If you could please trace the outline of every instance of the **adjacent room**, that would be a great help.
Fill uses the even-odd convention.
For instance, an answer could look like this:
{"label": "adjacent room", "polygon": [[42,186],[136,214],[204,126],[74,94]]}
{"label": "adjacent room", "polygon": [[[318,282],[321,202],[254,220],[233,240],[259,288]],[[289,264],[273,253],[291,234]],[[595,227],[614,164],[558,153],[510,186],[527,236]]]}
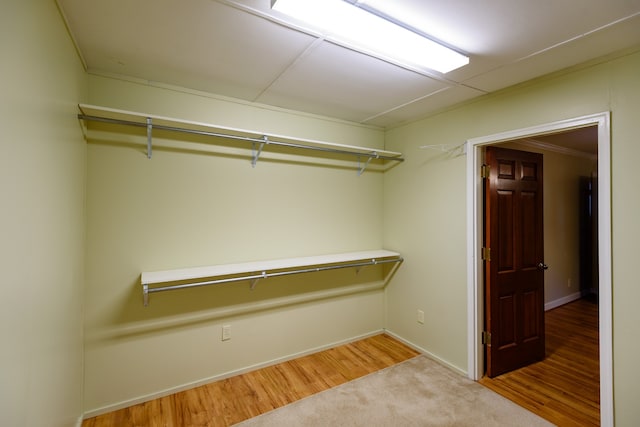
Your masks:
{"label": "adjacent room", "polygon": [[246,425],[487,425],[638,426],[640,313],[635,306],[640,294],[635,266],[640,229],[640,179],[631,163],[640,157],[640,0],[569,0],[562,2],[375,0],[109,0],[27,0],[0,5],[1,84],[0,227],[3,280],[0,424],[6,426]]}

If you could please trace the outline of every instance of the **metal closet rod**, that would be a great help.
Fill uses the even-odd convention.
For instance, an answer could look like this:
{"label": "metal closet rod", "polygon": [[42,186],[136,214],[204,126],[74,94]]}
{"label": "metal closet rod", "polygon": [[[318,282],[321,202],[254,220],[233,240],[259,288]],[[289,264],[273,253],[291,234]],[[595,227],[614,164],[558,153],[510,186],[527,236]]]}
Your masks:
{"label": "metal closet rod", "polygon": [[177,132],[239,140],[246,141],[253,143],[266,143],[266,144],[319,151],[341,154],[368,157],[371,159],[378,159],[404,162],[404,158],[380,155],[376,151],[366,152],[361,152],[325,147],[314,146],[280,141],[263,138],[241,136],[214,132],[183,128],[171,126],[154,124],[143,123],[132,121],[94,116],[82,114],[78,114],[78,118],[83,120],[125,125],[148,128],[150,126],[156,129]]}
{"label": "metal closet rod", "polygon": [[289,275],[338,269],[349,268],[353,268],[390,263],[398,263],[403,261],[403,257],[395,257],[397,258],[379,260],[377,259],[371,259],[370,261],[315,267],[292,270],[271,272],[263,271],[259,273],[238,277],[182,284],[157,287],[151,287],[147,284],[143,284],[143,290],[145,306],[148,304],[148,294],[150,293],[167,291],[226,283],[250,280],[252,280],[251,289],[255,288],[256,280]]}

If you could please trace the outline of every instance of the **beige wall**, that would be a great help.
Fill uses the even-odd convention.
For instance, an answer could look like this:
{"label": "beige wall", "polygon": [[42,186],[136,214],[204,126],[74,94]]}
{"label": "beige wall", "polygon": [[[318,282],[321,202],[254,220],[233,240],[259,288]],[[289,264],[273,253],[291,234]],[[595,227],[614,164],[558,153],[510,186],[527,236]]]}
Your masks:
{"label": "beige wall", "polygon": [[[636,399],[640,378],[635,363],[640,357],[636,265],[640,206],[635,160],[640,157],[636,125],[640,106],[640,53],[528,84],[387,132],[342,122],[251,105],[204,94],[96,76],[86,77],[54,3],[28,0],[1,7],[0,24],[2,53],[0,191],[3,199],[0,222],[3,295],[0,304],[2,330],[0,424],[15,426],[74,426],[82,411],[98,411],[260,364],[380,330],[385,327],[462,371],[466,365],[466,244],[465,159],[417,148],[426,144],[459,144],[470,138],[603,111],[612,111],[613,318],[615,411],[617,426],[634,425],[640,417]],[[196,143],[177,150],[175,141],[159,140],[153,160],[146,160],[141,136],[94,132],[97,138],[85,146],[75,115],[77,103],[86,100],[94,104],[341,143],[383,147],[404,152],[407,161],[384,175],[373,170],[359,177],[341,161],[336,168],[299,155],[268,156],[252,169],[245,150],[220,153]],[[401,251],[406,260],[387,289],[381,291],[379,270],[338,271],[265,282],[252,291],[239,284],[152,295],[150,306],[144,309],[138,280],[141,271],[217,263],[382,248]],[[232,340],[220,342],[220,325],[232,325]],[[83,387],[82,323],[85,318],[85,370]],[[416,309],[425,310],[425,325],[416,323]]]}
{"label": "beige wall", "polygon": [[54,2],[29,0],[2,3],[0,7],[0,51],[3,55],[0,65],[0,183],[0,264],[2,291],[0,302],[0,336],[2,340],[0,355],[0,426],[75,426],[82,415],[82,301],[84,265],[84,181],[86,147],[76,118],[77,104],[86,93],[86,76]]}
{"label": "beige wall", "polygon": [[[357,274],[351,269],[261,281],[252,292],[247,282],[152,294],[148,308],[143,307],[139,273],[149,271],[382,248],[382,173],[371,170],[358,177],[355,158],[332,167],[307,154],[283,153],[277,160],[268,146],[254,169],[250,166],[250,148],[232,149],[209,143],[189,143],[155,137],[153,159],[146,159],[144,138],[132,136],[132,127],[120,134],[104,129],[94,132],[88,145],[87,225],[86,352],[85,409],[91,414],[161,392],[195,384],[242,369],[381,330],[384,316],[380,269],[368,268]],[[383,132],[366,127],[252,106],[215,97],[98,76],[90,76],[90,102],[98,105],[199,121],[343,143],[383,147]],[[232,340],[221,342],[221,324],[231,324]]]}
{"label": "beige wall", "polygon": [[[612,158],[613,286],[614,394],[616,423],[622,426],[635,425],[640,418],[640,409],[635,402],[640,382],[636,361],[640,359],[640,347],[637,341],[640,322],[636,305],[640,295],[636,271],[637,242],[640,238],[640,193],[636,190],[639,182],[634,162],[640,155],[637,127],[640,104],[640,53],[634,53],[613,60],[525,85],[387,132],[387,149],[403,151],[408,161],[384,175],[384,245],[403,252],[406,260],[387,290],[387,328],[462,370],[466,370],[467,281],[466,274],[466,165],[464,157],[451,158],[433,151],[419,150],[419,146],[429,144],[460,144],[468,139],[605,111],[612,111]],[[415,309],[425,310],[426,323],[422,326],[416,322]]]}

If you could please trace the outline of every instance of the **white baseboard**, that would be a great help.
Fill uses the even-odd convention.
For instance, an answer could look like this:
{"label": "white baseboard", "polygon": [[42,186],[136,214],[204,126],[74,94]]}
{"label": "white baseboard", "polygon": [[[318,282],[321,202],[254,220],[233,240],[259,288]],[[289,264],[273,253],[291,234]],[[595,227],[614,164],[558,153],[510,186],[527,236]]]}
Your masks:
{"label": "white baseboard", "polygon": [[550,309],[556,308],[565,304],[572,302],[581,298],[581,293],[579,292],[575,292],[577,293],[574,293],[547,303],[545,303],[545,311],[552,310]]}
{"label": "white baseboard", "polygon": [[403,343],[419,352],[428,357],[462,375],[467,376],[467,371],[456,366],[439,357],[423,348],[409,341],[389,330],[385,329],[385,333],[395,338]]}
{"label": "white baseboard", "polygon": [[253,365],[206,378],[193,382],[174,387],[157,392],[109,405],[85,412],[82,419],[86,419],[90,418],[152,400],[160,398],[183,391],[228,378],[258,369],[281,363],[349,343],[380,334],[386,332],[382,329],[335,342],[278,358],[265,362]]}

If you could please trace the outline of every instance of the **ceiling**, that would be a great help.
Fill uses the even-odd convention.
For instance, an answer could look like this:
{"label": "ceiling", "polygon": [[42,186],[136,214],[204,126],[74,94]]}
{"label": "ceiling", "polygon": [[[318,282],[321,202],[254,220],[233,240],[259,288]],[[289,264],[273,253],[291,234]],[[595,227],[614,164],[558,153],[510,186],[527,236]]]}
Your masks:
{"label": "ceiling", "polygon": [[509,141],[508,144],[513,143],[521,143],[525,145],[544,149],[578,157],[586,157],[596,159],[598,154],[598,126],[593,125],[591,126],[553,133]]}
{"label": "ceiling", "polygon": [[270,10],[270,0],[57,0],[88,71],[94,73],[122,75],[202,91],[253,102],[387,128],[424,117],[460,102],[618,51],[634,48],[640,44],[640,0],[393,0],[367,0],[368,5],[469,55],[470,64],[446,74],[415,72],[327,41],[318,31],[287,22],[284,17]]}

